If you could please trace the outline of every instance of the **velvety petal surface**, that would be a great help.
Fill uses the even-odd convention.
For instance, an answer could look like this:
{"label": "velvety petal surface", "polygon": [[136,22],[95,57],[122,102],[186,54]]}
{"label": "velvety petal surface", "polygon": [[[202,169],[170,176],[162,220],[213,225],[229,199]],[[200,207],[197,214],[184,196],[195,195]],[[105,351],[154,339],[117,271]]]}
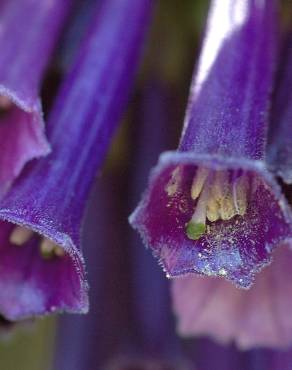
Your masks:
{"label": "velvety petal surface", "polygon": [[239,348],[244,349],[256,347],[288,347],[292,342],[292,319],[290,314],[292,307],[292,293],[290,281],[292,277],[291,273],[292,253],[286,245],[280,247],[275,254],[273,263],[259,274],[255,284],[250,290],[246,291],[235,288],[232,284],[217,278],[199,277],[191,276],[173,280],[172,291],[174,310],[178,320],[178,332],[185,337],[204,335],[210,336],[221,343],[235,342]]}
{"label": "velvety petal surface", "polygon": [[[58,311],[65,311],[83,313],[88,311],[87,286],[84,263],[81,251],[80,229],[89,193],[97,172],[102,164],[115,129],[124,110],[150,17],[152,1],[146,0],[132,1],[110,0],[98,5],[92,17],[92,23],[79,51],[71,70],[61,87],[60,91],[48,120],[48,137],[52,147],[52,153],[48,156],[30,163],[0,203],[0,217],[3,221],[3,259],[7,256],[8,262],[0,273],[10,290],[0,290],[0,304],[6,317],[15,319]],[[12,233],[12,224],[17,224],[34,232],[33,236],[19,248],[8,248]],[[56,255],[46,260],[40,251],[44,239],[52,242],[61,256]],[[17,296],[13,293],[18,286],[25,287],[22,294]],[[131,12],[131,22],[128,16]],[[6,294],[10,295],[8,300]]]}
{"label": "velvety petal surface", "polygon": [[278,47],[277,30],[278,32],[277,1],[271,0],[264,0],[260,2],[255,0],[212,0],[210,6],[205,35],[197,67],[194,72],[179,150],[202,154],[212,154],[236,158],[261,159],[265,157],[268,121],[268,111],[273,82],[274,71],[276,67]]}
{"label": "velvety petal surface", "polygon": [[44,70],[48,63],[57,40],[63,23],[71,5],[71,0],[60,1],[56,0],[21,0],[21,6],[18,0],[3,0],[0,5],[1,30],[0,35],[1,52],[0,57],[0,157],[0,197],[5,192],[22,169],[26,162],[34,158],[48,154],[49,147],[44,134],[44,125],[42,109],[39,96]]}

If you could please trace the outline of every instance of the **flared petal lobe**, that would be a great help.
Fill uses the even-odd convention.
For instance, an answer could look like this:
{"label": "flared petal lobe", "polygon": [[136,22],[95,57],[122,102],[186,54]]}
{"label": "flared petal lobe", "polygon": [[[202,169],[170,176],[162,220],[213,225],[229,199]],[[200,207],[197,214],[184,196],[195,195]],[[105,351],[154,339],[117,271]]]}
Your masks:
{"label": "flared petal lobe", "polygon": [[248,291],[237,289],[230,283],[217,278],[199,277],[192,276],[176,279],[172,284],[172,294],[175,313],[178,321],[177,328],[181,336],[188,337],[207,335],[224,344],[234,341],[241,350],[256,347],[286,348],[292,344],[292,321],[290,313],[292,306],[292,294],[290,281],[291,277],[291,271],[292,253],[286,245],[279,247],[275,254],[275,260],[258,277],[253,287]]}
{"label": "flared petal lobe", "polygon": [[1,291],[0,310],[4,316],[12,320],[22,317],[26,317],[30,315],[32,308],[34,315],[42,314],[48,311],[48,306],[53,313],[56,309],[64,309],[68,306],[78,307],[81,311],[83,307],[80,304],[80,290],[81,290],[79,278],[75,271],[78,269],[82,272],[82,265],[77,266],[78,256],[73,256],[65,255],[59,258],[52,258],[49,260],[43,256],[39,247],[40,242],[38,237],[31,238],[25,245],[15,245],[8,240],[14,227],[13,225],[2,221],[0,225],[0,237],[1,243],[0,254],[3,262],[0,268],[0,287]]}
{"label": "flared petal lobe", "polygon": [[197,72],[193,82],[183,131],[178,152],[163,153],[151,176],[148,189],[139,205],[130,218],[132,225],[137,228],[145,242],[153,251],[170,277],[192,273],[221,276],[242,287],[248,288],[253,282],[255,273],[270,262],[270,255],[276,243],[291,236],[291,213],[278,185],[267,171],[263,162],[266,148],[267,118],[270,91],[272,86],[276,44],[276,16],[274,1],[219,1],[213,1],[207,26],[207,32]]}
{"label": "flared petal lobe", "polygon": [[[199,156],[195,161],[191,153],[178,153],[168,152],[161,157],[158,165],[152,174],[150,189],[144,196],[143,200],[132,217],[134,226],[138,226],[144,240],[158,256],[167,274],[172,277],[183,275],[194,272],[207,275],[220,275],[242,287],[249,287],[254,280],[254,276],[261,265],[269,263],[269,256],[274,244],[280,241],[290,233],[289,217],[289,209],[279,187],[260,162],[255,163],[250,161],[242,162],[240,168],[237,160],[212,160],[208,157]],[[206,221],[206,232],[196,240],[190,239],[186,231],[186,226],[192,217],[195,202],[191,197],[192,182],[197,170],[196,161],[199,165],[204,164],[204,168],[211,168],[218,173],[228,173],[228,177],[244,175],[247,180],[249,204],[244,215],[236,215],[230,219],[219,220],[215,222]]]}
{"label": "flared petal lobe", "polygon": [[[48,137],[52,147],[52,153],[48,156],[31,163],[19,178],[0,204],[0,217],[3,221],[3,259],[7,257],[7,263],[0,272],[5,276],[5,290],[0,291],[0,307],[4,316],[14,320],[29,316],[63,310],[82,313],[88,310],[87,286],[82,255],[80,248],[80,228],[86,204],[94,177],[102,164],[112,136],[125,106],[147,26],[150,18],[151,1],[143,0],[135,1],[111,0],[103,2],[102,7],[98,6],[88,33],[82,45],[71,71],[62,86],[48,121]],[[17,287],[23,291],[22,295],[17,294]],[[13,229],[11,223],[20,225]]]}
{"label": "flared petal lobe", "polygon": [[61,30],[63,23],[71,5],[71,0],[60,1],[56,0],[23,0],[20,5],[18,0],[3,0],[0,5],[1,30],[0,35],[1,52],[0,57],[0,161],[0,197],[4,194],[21,171],[26,162],[34,158],[48,154],[49,147],[44,134],[44,125],[42,109],[39,96],[41,83],[45,68],[48,62]]}

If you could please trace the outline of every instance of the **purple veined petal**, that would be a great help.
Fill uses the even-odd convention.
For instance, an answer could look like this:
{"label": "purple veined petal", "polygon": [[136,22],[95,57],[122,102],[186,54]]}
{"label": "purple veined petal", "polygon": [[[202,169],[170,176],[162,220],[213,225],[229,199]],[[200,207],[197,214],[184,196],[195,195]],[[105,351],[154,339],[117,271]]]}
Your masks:
{"label": "purple veined petal", "polygon": [[245,350],[256,347],[287,348],[292,345],[292,321],[290,313],[292,306],[291,271],[292,253],[287,244],[277,248],[273,263],[259,274],[254,285],[248,291],[238,289],[228,282],[218,278],[200,277],[191,276],[173,280],[172,291],[174,310],[178,320],[177,328],[180,335],[188,337],[192,336],[207,335],[215,339],[220,343],[224,344],[235,342],[238,347]]}
{"label": "purple veined petal", "polygon": [[292,103],[292,72],[291,68],[292,62],[292,32],[290,34],[285,42],[283,56],[280,66],[280,73],[278,86],[276,90],[272,113],[272,123],[269,137],[268,156],[268,161],[271,166],[271,169],[288,184],[292,184]]}
{"label": "purple veined petal", "polygon": [[276,10],[274,1],[236,0],[219,1],[214,0],[211,6],[206,35],[197,71],[192,84],[184,127],[178,151],[162,154],[158,163],[151,175],[148,188],[138,206],[130,218],[130,222],[140,233],[146,245],[150,247],[169,277],[173,277],[193,273],[221,276],[241,287],[248,288],[253,283],[255,274],[271,261],[271,253],[277,244],[291,235],[291,213],[288,205],[272,175],[267,171],[264,160],[266,147],[267,115],[276,51]]}
{"label": "purple veined petal", "polygon": [[[110,0],[103,3],[94,17],[87,36],[82,45],[72,69],[61,88],[48,121],[48,138],[52,146],[52,153],[45,158],[33,162],[25,170],[0,204],[0,217],[3,221],[0,228],[1,248],[1,257],[5,263],[0,266],[0,311],[8,319],[15,320],[56,311],[63,311],[83,313],[88,311],[88,298],[83,259],[80,249],[80,229],[87,198],[96,173],[102,164],[112,136],[125,106],[146,30],[150,19],[151,1]],[[14,228],[13,223],[22,226]],[[48,253],[51,258],[44,258]],[[40,241],[40,236],[46,238]]]}
{"label": "purple veined petal", "polygon": [[26,163],[31,159],[49,154],[49,146],[45,138],[43,114],[39,95],[41,82],[45,69],[62,28],[63,23],[71,5],[71,0],[60,1],[56,0],[21,0],[21,6],[18,0],[3,0],[0,5],[0,18],[1,22],[0,41],[1,46],[0,63],[0,138],[0,197],[5,193],[13,181],[19,174]]}

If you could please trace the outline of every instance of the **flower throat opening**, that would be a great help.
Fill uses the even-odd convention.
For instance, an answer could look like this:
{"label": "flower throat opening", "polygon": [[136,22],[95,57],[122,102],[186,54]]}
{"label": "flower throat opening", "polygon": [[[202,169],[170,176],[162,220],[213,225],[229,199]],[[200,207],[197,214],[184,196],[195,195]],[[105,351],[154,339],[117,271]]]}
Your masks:
{"label": "flower throat opening", "polygon": [[220,220],[229,220],[237,215],[243,216],[246,212],[247,204],[248,178],[246,174],[239,174],[233,173],[231,176],[228,171],[224,170],[215,171],[203,167],[198,169],[193,179],[191,189],[191,196],[192,200],[197,201],[193,214],[190,220],[186,225],[186,233],[189,239],[198,240],[206,231],[206,221],[213,222]]}
{"label": "flower throat opening", "polygon": [[[61,247],[54,243],[50,240],[46,238],[41,238],[40,243],[39,241],[40,255],[45,259],[50,259],[54,257],[61,257],[65,255],[64,251]],[[33,231],[27,228],[20,226],[15,226],[10,235],[9,239],[10,243],[17,246],[21,246],[23,245],[36,235]]]}

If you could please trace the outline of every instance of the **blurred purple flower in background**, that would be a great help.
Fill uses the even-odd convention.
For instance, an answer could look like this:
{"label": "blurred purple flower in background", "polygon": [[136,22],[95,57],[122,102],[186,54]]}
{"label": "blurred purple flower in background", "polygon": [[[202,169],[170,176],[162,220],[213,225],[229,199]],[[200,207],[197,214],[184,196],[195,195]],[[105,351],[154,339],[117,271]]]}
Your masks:
{"label": "blurred purple flower in background", "polygon": [[218,278],[200,277],[187,277],[175,280],[172,287],[174,303],[174,310],[178,317],[178,332],[183,336],[190,337],[204,335],[208,335],[216,339],[223,344],[235,341],[239,348],[246,349],[260,346],[271,347],[287,347],[292,344],[292,321],[290,313],[292,305],[292,294],[290,281],[292,277],[291,272],[292,252],[286,247],[282,246],[276,252],[275,259],[272,264],[259,274],[253,287],[247,291],[238,289],[229,283]]}

